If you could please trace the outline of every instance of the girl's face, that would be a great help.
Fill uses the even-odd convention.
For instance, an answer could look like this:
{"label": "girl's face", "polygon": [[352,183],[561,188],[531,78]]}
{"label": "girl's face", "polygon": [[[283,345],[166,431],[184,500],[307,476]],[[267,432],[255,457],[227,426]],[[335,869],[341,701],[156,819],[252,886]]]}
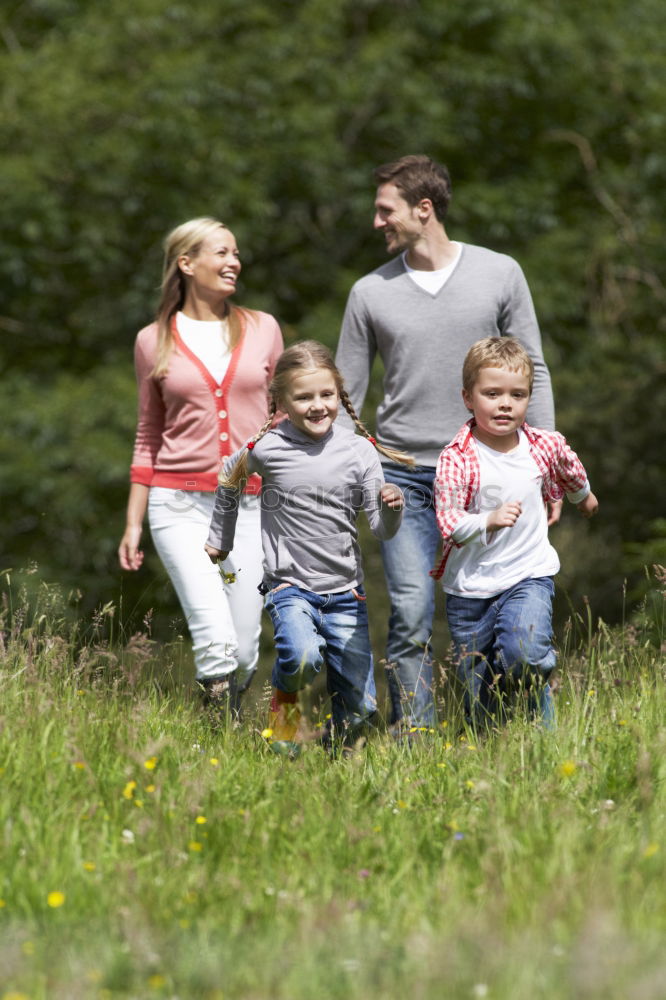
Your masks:
{"label": "girl's face", "polygon": [[320,440],[327,434],[338,414],[339,395],[332,372],[322,367],[292,374],[285,392],[279,401],[279,406],[288,416],[294,426],[315,440]]}
{"label": "girl's face", "polygon": [[240,257],[234,236],[229,230],[222,227],[204,239],[197,256],[183,255],[179,260],[179,266],[188,279],[189,290],[199,298],[210,300],[224,299],[235,292],[237,280],[241,269]]}

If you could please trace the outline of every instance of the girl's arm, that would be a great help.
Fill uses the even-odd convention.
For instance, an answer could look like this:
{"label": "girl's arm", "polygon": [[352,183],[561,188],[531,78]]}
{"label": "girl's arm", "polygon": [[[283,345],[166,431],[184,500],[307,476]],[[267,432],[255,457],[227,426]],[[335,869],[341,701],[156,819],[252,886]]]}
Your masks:
{"label": "girl's arm", "polygon": [[383,471],[377,453],[372,450],[369,463],[366,467],[363,477],[363,504],[370,528],[374,536],[381,540],[385,540],[393,536],[400,526],[404,504],[402,492],[395,484],[385,484]]}
{"label": "girl's arm", "polygon": [[[225,559],[233,547],[241,490],[241,486],[233,487],[218,485],[215,496],[215,505],[210,524],[209,533],[205,549],[211,559],[215,562],[218,558]],[[245,450],[241,449],[225,459],[222,468],[222,475],[228,475]],[[249,474],[258,470],[253,450],[248,455],[247,468]]]}

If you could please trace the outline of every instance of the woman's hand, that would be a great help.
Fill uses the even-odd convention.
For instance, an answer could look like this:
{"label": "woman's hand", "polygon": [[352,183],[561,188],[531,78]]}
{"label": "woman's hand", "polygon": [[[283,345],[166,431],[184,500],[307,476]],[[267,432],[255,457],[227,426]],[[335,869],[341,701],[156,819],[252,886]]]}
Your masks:
{"label": "woman's hand", "polygon": [[220,550],[206,543],[204,548],[212,563],[216,563],[219,561],[224,562],[227,558],[230,552]]}
{"label": "woman's hand", "polygon": [[144,552],[138,548],[142,531],[141,525],[128,525],[126,528],[118,549],[118,556],[121,567],[126,570],[137,571],[141,566],[144,559]]}

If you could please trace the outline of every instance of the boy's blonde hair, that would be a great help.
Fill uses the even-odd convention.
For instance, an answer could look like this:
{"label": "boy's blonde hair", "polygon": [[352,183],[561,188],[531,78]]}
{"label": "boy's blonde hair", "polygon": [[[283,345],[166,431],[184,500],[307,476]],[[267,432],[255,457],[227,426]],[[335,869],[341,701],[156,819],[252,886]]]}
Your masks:
{"label": "boy's blonde hair", "polygon": [[534,376],[534,366],[531,358],[524,348],[515,338],[508,336],[490,337],[476,342],[469,350],[464,360],[462,376],[463,388],[467,393],[471,392],[478,378],[480,370],[486,368],[497,368],[527,374],[529,381],[529,391],[532,392]]}
{"label": "boy's blonde hair", "polygon": [[414,466],[414,459],[410,456],[378,444],[357,415],[345,389],[342,377],[334,362],[332,355],[326,347],[318,342],[310,340],[297,343],[283,351],[278,359],[269,388],[269,416],[264,424],[249,442],[227,477],[221,469],[218,482],[225,487],[241,487],[248,475],[247,463],[249,450],[270,430],[282,399],[288,390],[291,378],[300,372],[324,369],[330,372],[335,383],[342,405],[351,418],[360,434],[370,441],[378,451],[394,462]]}

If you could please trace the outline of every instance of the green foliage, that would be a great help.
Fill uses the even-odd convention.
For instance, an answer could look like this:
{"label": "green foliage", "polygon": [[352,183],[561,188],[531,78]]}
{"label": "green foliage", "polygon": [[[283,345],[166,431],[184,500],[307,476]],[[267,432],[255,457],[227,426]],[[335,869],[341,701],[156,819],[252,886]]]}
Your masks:
{"label": "green foliage", "polygon": [[[2,548],[13,565],[37,560],[46,575],[83,588],[91,606],[115,594],[119,583],[112,556],[120,526],[132,429],[131,346],[134,333],[152,316],[159,277],[160,243],[167,229],[194,214],[216,214],[231,223],[244,257],[242,301],[277,314],[288,340],[311,335],[334,345],[348,288],[356,277],[383,262],[382,252],[371,230],[372,166],[410,151],[425,151],[449,164],[455,184],[449,235],[511,253],[521,261],[532,287],[555,384],[559,424],[590,469],[602,512],[590,531],[594,556],[583,560],[578,537],[564,552],[575,602],[585,592],[607,617],[620,617],[619,584],[626,573],[640,598],[642,577],[626,557],[626,545],[646,544],[663,488],[657,428],[663,425],[664,238],[664,46],[666,10],[660,0],[546,1],[490,0],[480,5],[450,0],[227,0],[221,5],[135,0],[103,5],[57,0],[11,0],[0,14],[0,55],[3,231],[0,237],[2,363],[11,396],[0,404],[4,462]],[[135,605],[147,582],[126,582],[130,604]],[[148,590],[159,586],[151,571]]]}
{"label": "green foliage", "polygon": [[44,587],[32,612],[14,587],[4,586],[0,662],[0,828],[4,833],[0,871],[0,960],[4,997],[96,996],[271,997],[281,1000],[423,997],[493,997],[499,1000],[660,998],[663,992],[665,919],[663,822],[666,767],[666,676],[659,652],[641,631],[612,629],[581,620],[581,638],[570,632],[563,662],[556,733],[543,733],[519,713],[506,728],[481,740],[460,732],[456,704],[449,704],[444,726],[409,748],[380,735],[349,759],[332,761],[313,744],[293,763],[271,755],[260,737],[266,711],[251,712],[239,730],[214,729],[173,676],[173,667],[144,633],[122,643],[103,639],[110,607],[68,626],[62,596]]}

